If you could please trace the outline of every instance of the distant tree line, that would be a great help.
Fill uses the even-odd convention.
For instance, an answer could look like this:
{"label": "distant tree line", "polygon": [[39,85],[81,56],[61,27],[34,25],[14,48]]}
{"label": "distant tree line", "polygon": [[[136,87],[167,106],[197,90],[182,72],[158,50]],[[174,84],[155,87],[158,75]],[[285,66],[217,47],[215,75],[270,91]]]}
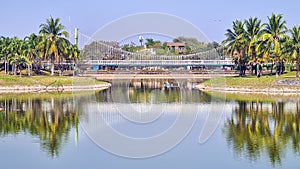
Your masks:
{"label": "distant tree line", "polygon": [[[145,39],[145,45],[147,49],[154,49],[156,53],[156,55],[173,55],[186,54],[190,54],[202,52],[210,50],[216,48],[220,46],[217,42],[206,43],[204,42],[200,42],[195,38],[182,37],[178,37],[173,39],[173,43],[180,42],[184,42],[185,44],[184,51],[183,53],[179,53],[176,51],[171,49],[167,44],[169,42],[161,42],[161,41],[150,38]],[[138,46],[133,43],[129,44],[124,44],[122,47],[123,50],[133,52],[137,52],[141,50],[141,46]]]}

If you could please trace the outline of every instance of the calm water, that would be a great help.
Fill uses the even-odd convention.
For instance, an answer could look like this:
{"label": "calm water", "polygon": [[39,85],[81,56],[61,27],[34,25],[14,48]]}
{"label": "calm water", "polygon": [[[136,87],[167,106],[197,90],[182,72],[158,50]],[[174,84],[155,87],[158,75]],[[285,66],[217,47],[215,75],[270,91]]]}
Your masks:
{"label": "calm water", "polygon": [[[114,83],[111,89],[93,93],[81,94],[46,94],[40,95],[34,94],[22,96],[12,96],[4,95],[0,96],[0,168],[70,168],[74,169],[91,168],[143,168],[147,169],[160,168],[228,168],[251,168],[298,168],[300,164],[300,135],[299,131],[300,109],[300,102],[297,98],[293,99],[287,99],[276,96],[276,98],[267,102],[255,101],[240,101],[232,99],[221,99],[225,97],[221,93],[214,98],[209,94],[190,89],[191,84],[183,82],[179,84],[172,84],[173,88],[163,88],[165,82],[159,80],[153,84],[133,82]],[[105,136],[105,132],[109,132],[107,126],[126,137],[138,139],[145,138],[150,139],[154,136],[159,136],[173,129],[179,121],[181,113],[189,114],[182,116],[188,119],[195,119],[194,123],[188,121],[192,126],[187,135],[170,149],[156,152],[158,155],[146,158],[130,158],[126,157],[116,150],[116,146],[128,147],[127,151],[137,153],[145,147],[133,147],[130,142],[125,144],[116,140],[109,140],[111,136]],[[164,140],[153,145],[147,149],[153,150],[169,141],[176,141],[175,135],[180,133],[186,125],[181,125],[171,137],[175,140]],[[217,129],[210,135],[206,135],[207,140],[200,143],[199,139],[205,130],[209,132],[211,125]],[[213,113],[214,117],[207,129],[208,119]],[[118,145],[107,149],[105,143]]]}

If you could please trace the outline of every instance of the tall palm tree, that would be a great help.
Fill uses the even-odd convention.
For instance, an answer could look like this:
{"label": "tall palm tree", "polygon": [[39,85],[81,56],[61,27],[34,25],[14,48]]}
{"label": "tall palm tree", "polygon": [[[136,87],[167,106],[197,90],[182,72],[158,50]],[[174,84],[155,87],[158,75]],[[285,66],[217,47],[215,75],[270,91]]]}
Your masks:
{"label": "tall palm tree", "polygon": [[283,44],[284,48],[283,53],[285,53],[289,55],[295,59],[296,61],[296,71],[297,69],[296,77],[299,77],[299,65],[300,47],[300,26],[297,26],[297,25],[288,31],[291,33],[291,37],[287,38],[287,39]]}
{"label": "tall palm tree", "polygon": [[228,54],[230,54],[232,57],[236,51],[238,55],[237,61],[240,72],[240,75],[242,75],[241,62],[241,61],[245,54],[247,48],[245,35],[244,22],[243,22],[239,20],[235,20],[237,21],[233,22],[233,30],[229,29],[227,29],[225,34],[226,38],[222,43],[226,49]]}
{"label": "tall palm tree", "polygon": [[54,64],[60,60],[59,55],[60,51],[59,50],[59,43],[62,41],[67,40],[64,38],[68,38],[69,34],[65,31],[64,32],[65,27],[60,23],[60,19],[58,18],[55,19],[51,17],[48,20],[47,18],[47,23],[43,24],[40,25],[40,29],[39,33],[43,36],[44,36],[46,40],[45,53],[44,58],[49,58],[51,63],[51,74],[53,77],[54,73]]}
{"label": "tall palm tree", "polygon": [[287,29],[286,24],[286,20],[284,20],[282,15],[280,14],[276,15],[272,12],[272,16],[268,18],[268,23],[264,24],[265,28],[261,31],[263,31],[259,44],[257,46],[257,51],[261,54],[263,55],[264,59],[266,59],[270,56],[271,52],[275,59],[281,55],[281,42],[286,36]]}
{"label": "tall palm tree", "polygon": [[256,47],[258,40],[261,35],[263,26],[261,23],[261,22],[262,21],[255,17],[253,19],[252,17],[247,20],[245,20],[245,28],[246,26],[245,32],[247,40],[248,52],[248,56],[251,56],[253,61],[254,60],[256,59]]}

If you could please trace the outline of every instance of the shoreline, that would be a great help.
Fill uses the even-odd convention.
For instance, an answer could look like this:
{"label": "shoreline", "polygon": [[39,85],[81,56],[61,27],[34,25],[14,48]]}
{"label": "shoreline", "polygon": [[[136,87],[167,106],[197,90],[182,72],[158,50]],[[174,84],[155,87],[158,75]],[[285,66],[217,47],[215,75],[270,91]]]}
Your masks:
{"label": "shoreline", "polygon": [[35,93],[54,92],[67,92],[80,91],[84,91],[103,90],[108,88],[112,85],[109,83],[105,83],[107,84],[86,85],[80,86],[45,86],[41,85],[35,86],[0,86],[0,93]]}

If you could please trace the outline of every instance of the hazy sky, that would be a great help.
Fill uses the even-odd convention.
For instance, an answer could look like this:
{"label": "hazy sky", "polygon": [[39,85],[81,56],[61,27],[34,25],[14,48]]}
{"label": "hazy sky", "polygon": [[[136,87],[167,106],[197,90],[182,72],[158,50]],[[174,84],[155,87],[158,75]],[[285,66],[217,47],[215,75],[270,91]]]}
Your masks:
{"label": "hazy sky", "polygon": [[137,13],[148,12],[160,12],[175,15],[184,19],[192,23],[208,36],[210,40],[221,42],[224,38],[224,34],[226,29],[231,27],[233,21],[237,19],[247,19],[252,16],[261,18],[263,21],[267,21],[267,16],[270,16],[273,12],[282,14],[287,21],[289,27],[295,24],[300,24],[300,1],[268,0],[253,0],[249,1],[237,0],[150,0],[87,0],[82,1],[78,0],[26,0],[22,1],[18,0],[1,0],[0,19],[0,35],[5,36],[14,36],[23,37],[32,33],[38,33],[39,25],[44,22],[50,16],[61,18],[62,23],[69,28],[77,27],[85,34],[90,36],[100,28],[106,24],[121,17]]}

